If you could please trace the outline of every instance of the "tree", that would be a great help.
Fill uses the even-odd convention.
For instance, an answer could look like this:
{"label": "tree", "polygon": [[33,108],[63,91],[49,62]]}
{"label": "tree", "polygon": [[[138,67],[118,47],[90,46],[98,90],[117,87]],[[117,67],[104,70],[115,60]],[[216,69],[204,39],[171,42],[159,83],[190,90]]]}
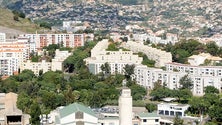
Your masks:
{"label": "tree", "polygon": [[15,21],[19,21],[19,17],[16,15],[14,15],[13,18]]}
{"label": "tree", "polygon": [[132,84],[129,88],[131,89],[131,93],[132,93],[133,100],[142,100],[143,98],[147,93],[146,94],[146,89],[143,87],[137,84]]}
{"label": "tree", "polygon": [[206,49],[208,53],[209,53],[214,56],[218,55],[219,48],[216,44],[215,42],[211,42],[207,44],[206,45],[207,49]]}
{"label": "tree", "polygon": [[219,90],[213,86],[208,86],[204,88],[204,90],[205,94],[209,94],[210,93],[215,94],[219,94]]}
{"label": "tree", "polygon": [[147,103],[145,107],[148,111],[148,112],[152,112],[156,110],[157,110],[157,105],[152,103]]}
{"label": "tree", "polygon": [[180,89],[187,89],[191,90],[193,88],[193,84],[191,78],[190,79],[188,75],[186,75],[182,77],[179,81],[180,85],[181,85]]}
{"label": "tree", "polygon": [[218,102],[209,109],[209,116],[210,116],[212,120],[216,120],[216,122],[221,123],[222,121],[222,107],[221,109],[222,105],[222,101],[220,101]]}
{"label": "tree", "polygon": [[173,125],[183,125],[183,121],[184,122],[178,115],[177,113],[175,119],[174,117],[174,121]]}
{"label": "tree", "polygon": [[108,62],[106,62],[106,63],[101,65],[101,67],[100,67],[105,76],[106,79],[111,73],[111,69],[110,66]]}
{"label": "tree", "polygon": [[125,79],[126,78],[128,80],[130,80],[131,75],[134,74],[134,70],[135,66],[134,64],[132,65],[126,64],[124,68]]}
{"label": "tree", "polygon": [[39,125],[40,124],[40,120],[39,116],[41,115],[41,110],[38,104],[36,103],[38,102],[34,102],[31,106],[31,113],[30,111],[31,119],[31,123],[34,125]]}

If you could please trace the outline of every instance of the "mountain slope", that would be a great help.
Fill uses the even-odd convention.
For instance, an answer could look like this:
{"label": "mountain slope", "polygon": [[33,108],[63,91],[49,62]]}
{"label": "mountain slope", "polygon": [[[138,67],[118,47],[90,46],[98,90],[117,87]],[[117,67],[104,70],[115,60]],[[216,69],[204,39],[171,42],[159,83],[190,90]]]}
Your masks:
{"label": "mountain slope", "polygon": [[25,18],[20,18],[19,16],[18,21],[14,20],[14,15],[10,10],[2,8],[0,8],[0,26],[5,27],[6,27],[18,30],[24,32],[30,33],[34,33],[37,30],[42,30],[42,28],[41,28],[37,25],[31,22],[29,19]]}

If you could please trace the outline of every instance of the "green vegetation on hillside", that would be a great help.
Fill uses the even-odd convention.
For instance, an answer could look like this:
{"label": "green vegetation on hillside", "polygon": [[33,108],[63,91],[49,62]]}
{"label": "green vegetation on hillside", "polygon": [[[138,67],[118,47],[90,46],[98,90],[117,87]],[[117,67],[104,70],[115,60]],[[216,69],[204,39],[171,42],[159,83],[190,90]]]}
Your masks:
{"label": "green vegetation on hillside", "polygon": [[203,52],[208,53],[209,53],[214,56],[217,56],[222,57],[222,47],[218,47],[215,42],[212,42],[208,43],[205,45],[197,41],[197,40],[190,39],[188,40],[182,40],[174,45],[171,44],[163,45],[164,46],[163,49],[168,52],[171,52],[173,59],[174,62],[184,63],[188,63],[187,60],[189,56],[196,55]]}
{"label": "green vegetation on hillside", "polygon": [[25,32],[31,33],[35,33],[37,31],[41,31],[45,29],[41,28],[36,24],[32,23],[30,19],[24,18],[25,15],[21,14],[23,13],[18,13],[14,11],[14,15],[11,10],[5,9],[0,7],[0,26],[6,27],[18,30]]}

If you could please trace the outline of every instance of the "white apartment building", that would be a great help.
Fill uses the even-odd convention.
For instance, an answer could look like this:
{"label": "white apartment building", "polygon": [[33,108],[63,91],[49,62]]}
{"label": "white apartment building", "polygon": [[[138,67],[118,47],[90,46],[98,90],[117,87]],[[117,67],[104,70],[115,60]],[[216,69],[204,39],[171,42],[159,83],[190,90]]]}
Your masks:
{"label": "white apartment building", "polygon": [[18,63],[18,59],[13,57],[12,58],[10,57],[0,57],[0,75],[3,76],[8,76],[18,73],[18,67],[19,67]]}
{"label": "white apartment building", "polygon": [[207,76],[215,76],[222,77],[222,66],[194,66],[186,64],[174,63],[167,63],[165,64],[166,68],[166,71],[175,71],[175,70],[179,72],[188,73],[191,75]]}
{"label": "white apartment building", "polygon": [[148,58],[155,61],[156,62],[155,65],[156,67],[160,67],[165,66],[165,62],[166,63],[172,62],[172,54],[168,52],[163,51],[155,48],[153,48],[149,46],[144,45],[141,43],[134,42],[130,41],[126,42],[128,43],[123,44],[123,48],[124,47],[131,50],[132,51],[136,53],[141,52],[142,52],[147,55]]}
{"label": "white apartment building", "polygon": [[4,42],[0,43],[0,57],[1,63],[0,70],[0,74],[4,76],[8,76],[19,73],[18,72],[20,64],[25,61],[29,58],[29,47],[27,43],[28,42],[21,41],[17,41],[15,42]]}
{"label": "white apartment building", "polygon": [[185,116],[185,112],[189,107],[189,105],[176,104],[170,103],[161,103],[157,105],[157,110],[159,111],[157,111],[159,115],[172,116],[174,116],[175,117],[177,113],[179,115],[177,116],[183,117]]}
{"label": "white apartment building", "polygon": [[6,40],[6,34],[4,33],[0,33],[0,43],[3,42],[7,41]]}
{"label": "white apartment building", "polygon": [[24,61],[20,67],[21,72],[22,71],[26,69],[32,70],[34,73],[34,74],[38,76],[39,75],[39,71],[42,70],[43,72],[44,73],[50,71],[54,71],[58,70],[62,71],[63,69],[63,64],[62,64],[65,59],[72,54],[67,51],[60,51],[57,49],[55,53],[55,56],[53,60],[52,58],[52,62],[47,62],[44,60],[43,60],[40,62],[32,62],[29,60],[25,62]]}
{"label": "white apartment building", "polygon": [[165,71],[161,69],[153,68],[148,67],[144,65],[139,65],[135,67],[134,72],[134,77],[137,83],[138,84],[147,88],[148,89],[153,89],[155,81],[156,82],[160,82],[163,86],[163,84],[167,85],[165,86],[171,89],[178,89],[180,86],[179,82],[180,78],[187,74],[185,73],[181,73],[169,71],[170,72]]}
{"label": "white apartment building", "polygon": [[117,51],[107,51],[105,50],[108,46],[109,45],[108,40],[101,40],[91,51],[91,57],[89,57],[85,59],[84,60],[89,69],[90,72],[94,74],[98,74],[98,73],[102,72],[101,67],[103,64],[108,63],[110,66],[111,70],[111,74],[119,73],[122,74],[124,73],[124,68],[126,64],[132,65],[133,64],[141,64],[142,60],[142,58],[137,55],[134,55],[132,51],[125,51],[121,50]]}
{"label": "white apartment building", "polygon": [[193,95],[200,96],[204,95],[204,87],[209,86],[213,86],[217,88],[219,91],[222,86],[221,76],[207,76],[195,74],[190,74],[186,72],[179,72],[169,71],[165,71],[161,69],[154,68],[150,68],[146,66],[142,65],[139,65],[135,67],[134,72],[134,77],[133,77],[139,85],[143,86],[149,89],[153,89],[154,85],[155,82],[159,82],[167,87],[171,89],[176,89],[180,88],[180,85],[179,80],[184,76],[187,74],[191,79],[193,83],[193,87],[192,91]]}
{"label": "white apartment building", "polygon": [[151,44],[170,44],[168,43],[174,44],[179,41],[178,40],[178,39],[176,35],[174,34],[167,33],[166,35],[166,39],[162,39],[161,37],[156,36],[153,34],[133,34],[133,39],[136,41],[145,42],[143,41],[149,40]]}
{"label": "white apartment building", "polygon": [[[26,37],[30,39],[30,43],[32,47],[32,48],[35,52],[39,49],[43,49],[42,48],[51,44],[56,44],[60,45],[64,47],[71,47],[71,48],[80,46],[84,46],[84,35],[82,34],[23,34],[25,35],[20,35],[20,37]],[[34,47],[36,48],[33,48]]]}

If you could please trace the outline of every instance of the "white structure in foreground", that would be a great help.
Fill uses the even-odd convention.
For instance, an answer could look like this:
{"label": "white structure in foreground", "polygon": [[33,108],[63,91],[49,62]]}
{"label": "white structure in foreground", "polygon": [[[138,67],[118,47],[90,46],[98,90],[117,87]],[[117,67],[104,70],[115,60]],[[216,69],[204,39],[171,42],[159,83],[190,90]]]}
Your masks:
{"label": "white structure in foreground", "polygon": [[141,52],[147,55],[148,58],[155,61],[155,65],[156,67],[160,67],[165,66],[165,63],[169,63],[172,62],[172,56],[170,52],[166,52],[155,48],[149,47],[151,46],[144,45],[141,43],[134,42],[130,41],[126,42],[128,43],[123,44],[123,48],[124,47],[131,50],[132,51],[136,53]]}
{"label": "white structure in foreground", "polygon": [[132,65],[133,64],[138,65],[136,64],[141,64],[142,60],[142,57],[137,56],[139,55],[134,55],[132,51],[125,51],[121,50],[117,51],[106,51],[105,49],[108,47],[109,43],[107,39],[105,39],[97,43],[97,44],[91,51],[91,57],[89,57],[85,59],[84,60],[89,69],[90,72],[94,74],[98,74],[98,73],[102,72],[101,67],[103,64],[108,63],[110,67],[111,73],[112,74],[118,73],[123,74],[124,72],[124,68],[126,64]]}
{"label": "white structure in foreground", "polygon": [[98,121],[98,119],[93,111],[89,108],[83,105],[77,104],[76,102],[65,107],[58,108],[58,109],[52,112],[51,112],[50,116],[52,119],[53,125],[97,125]]}
{"label": "white structure in foreground", "polygon": [[138,114],[138,118],[140,119],[140,124],[138,125],[160,125],[160,121],[161,117],[159,115],[158,116],[156,112],[152,112],[154,113],[142,113]]}
{"label": "white structure in foreground", "polygon": [[119,119],[120,117],[119,121],[119,125],[132,125],[132,101],[131,90],[128,88],[123,88],[122,91],[121,96],[119,98]]}
{"label": "white structure in foreground", "polygon": [[176,104],[170,103],[161,103],[157,105],[158,114],[161,115],[172,116],[176,116],[176,114],[181,117],[184,117],[185,116],[185,112],[189,107],[189,105]]}

